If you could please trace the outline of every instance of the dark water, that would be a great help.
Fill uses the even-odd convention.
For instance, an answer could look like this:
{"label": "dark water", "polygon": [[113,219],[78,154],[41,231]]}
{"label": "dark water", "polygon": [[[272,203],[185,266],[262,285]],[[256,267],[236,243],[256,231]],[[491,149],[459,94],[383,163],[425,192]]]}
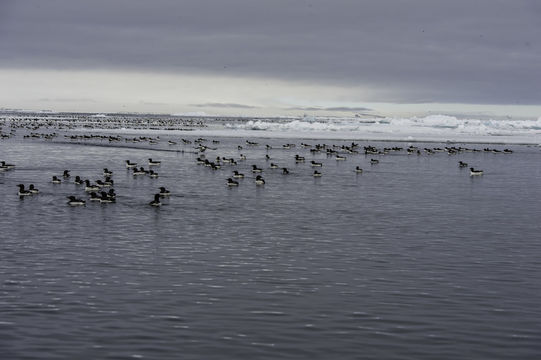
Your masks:
{"label": "dark water", "polygon": [[[0,159],[17,164],[17,169],[0,173],[0,352],[2,359],[114,359],[137,358],[162,359],[274,359],[278,358],[343,359],[538,359],[541,355],[541,195],[541,153],[537,147],[513,146],[514,154],[473,153],[409,156],[404,152],[382,156],[349,155],[344,163],[298,147],[291,150],[270,150],[271,161],[291,169],[289,177],[268,168],[263,143],[279,147],[285,140],[258,140],[262,145],[237,151],[244,139],[222,138],[217,151],[206,151],[207,157],[248,155],[247,161],[215,171],[195,164],[196,154],[165,151],[172,148],[193,151],[193,146],[170,147],[163,143],[143,149],[53,143],[18,137],[0,141]],[[118,202],[114,204],[87,203],[86,207],[68,207],[66,195],[87,196],[74,183],[50,184],[51,175],[61,175],[63,170],[94,180],[102,178],[103,167],[113,170]],[[161,160],[160,179],[134,178],[124,167],[125,158],[145,165],[148,157]],[[158,210],[147,205],[160,185],[174,193]],[[20,200],[15,185],[34,183],[41,194]],[[228,188],[224,182],[235,168],[247,175],[238,188]],[[264,167],[265,187],[255,187],[249,165]],[[482,177],[469,177],[469,171],[457,168],[458,159],[485,171]],[[309,160],[323,161],[323,178],[312,178]],[[293,155],[305,155],[308,163],[295,165]],[[352,171],[357,164],[366,170],[360,176]],[[379,165],[369,165],[372,157],[380,158]]]}

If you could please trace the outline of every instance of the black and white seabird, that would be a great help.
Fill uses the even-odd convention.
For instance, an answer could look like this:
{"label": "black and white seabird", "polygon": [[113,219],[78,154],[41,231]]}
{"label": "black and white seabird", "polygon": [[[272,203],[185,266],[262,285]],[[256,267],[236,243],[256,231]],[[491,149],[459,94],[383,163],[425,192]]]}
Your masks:
{"label": "black and white seabird", "polygon": [[160,194],[155,194],[154,196],[154,200],[153,200],[148,204],[151,206],[157,207],[161,206],[160,198]]}
{"label": "black and white seabird", "polygon": [[483,170],[476,170],[472,167],[470,167],[470,176],[476,176],[483,175]]}
{"label": "black and white seabird", "polygon": [[239,184],[238,182],[233,180],[234,179],[228,178],[227,181],[227,185],[230,186],[238,186]]}
{"label": "black and white seabird", "polygon": [[151,166],[157,166],[161,165],[161,161],[152,160],[152,158],[149,158],[148,161],[148,165]]}
{"label": "black and white seabird", "polygon": [[160,187],[159,190],[160,188],[160,194],[159,192],[160,197],[166,197],[171,195],[171,192],[164,187]]}
{"label": "black and white seabird", "polygon": [[77,198],[74,196],[68,196],[69,201],[68,202],[69,205],[72,206],[84,206],[86,202],[84,200]]}
{"label": "black and white seabird", "polygon": [[263,185],[265,184],[265,180],[263,179],[261,175],[257,175],[255,180],[255,184],[258,185]]}
{"label": "black and white seabird", "polygon": [[28,196],[33,195],[31,191],[24,189],[24,184],[20,184],[16,185],[19,187],[18,195],[22,197],[23,196]]}
{"label": "black and white seabird", "polygon": [[236,170],[234,170],[233,178],[237,178],[240,179],[244,178],[244,174],[240,173]]}

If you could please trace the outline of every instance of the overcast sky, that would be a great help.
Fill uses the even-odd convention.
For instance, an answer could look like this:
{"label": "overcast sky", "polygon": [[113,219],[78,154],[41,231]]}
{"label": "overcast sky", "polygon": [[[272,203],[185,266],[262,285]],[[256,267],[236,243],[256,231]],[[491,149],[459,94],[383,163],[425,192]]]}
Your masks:
{"label": "overcast sky", "polygon": [[296,112],[323,113],[389,113],[403,111],[435,111],[541,115],[541,0],[372,0],[109,0],[0,0],[0,107],[81,111],[142,111],[171,113],[200,112],[215,114],[291,114]]}

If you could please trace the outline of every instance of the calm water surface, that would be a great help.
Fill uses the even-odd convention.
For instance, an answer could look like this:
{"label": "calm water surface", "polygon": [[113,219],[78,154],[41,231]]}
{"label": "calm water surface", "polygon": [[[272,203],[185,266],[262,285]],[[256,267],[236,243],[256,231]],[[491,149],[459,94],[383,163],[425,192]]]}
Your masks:
{"label": "calm water surface", "polygon": [[[95,141],[96,146],[24,139],[20,136],[0,141],[0,159],[18,165],[14,170],[0,173],[0,352],[3,359],[117,359],[138,358],[161,359],[274,359],[278,358],[343,359],[538,359],[541,355],[541,215],[541,153],[538,147],[513,146],[514,154],[473,153],[408,156],[404,151],[383,156],[349,155],[343,163],[322,153],[314,155],[299,146],[305,139],[295,140],[297,148],[265,150],[264,143],[279,149],[285,140],[252,139],[262,145],[248,148],[241,138],[222,138],[206,152],[207,158],[247,156],[249,160],[214,171],[196,164],[193,145],[167,146],[164,136],[159,144],[138,149]],[[53,186],[49,179],[69,168],[73,176],[100,180],[104,166],[114,171],[116,204],[87,203],[86,207],[68,207],[66,195],[87,196],[72,181]],[[149,156],[162,161],[159,179],[135,178],[125,169],[124,160],[129,159],[146,167]],[[174,193],[160,209],[147,206],[160,185]],[[41,194],[19,200],[16,184],[35,184]],[[252,163],[264,168],[265,187],[256,187],[249,169]],[[235,168],[247,175],[238,188],[228,188],[224,183]],[[457,168],[458,159],[485,171],[484,177],[469,177],[469,171]],[[323,178],[313,178],[309,160],[323,161]],[[268,168],[271,161],[291,169],[289,177]],[[306,156],[307,164],[294,164],[294,154]],[[404,144],[370,143],[377,146],[408,146]],[[356,164],[365,169],[363,174],[354,174]],[[370,165],[370,158],[379,158],[379,165]],[[420,148],[443,144],[418,144]]]}

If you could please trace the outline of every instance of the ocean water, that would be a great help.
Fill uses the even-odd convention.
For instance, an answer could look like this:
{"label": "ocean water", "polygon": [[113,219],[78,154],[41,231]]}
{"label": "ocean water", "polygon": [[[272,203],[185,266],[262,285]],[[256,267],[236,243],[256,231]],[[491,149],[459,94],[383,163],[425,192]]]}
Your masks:
{"label": "ocean water", "polygon": [[[285,139],[255,131],[250,138],[232,128],[226,136],[207,137],[206,158],[234,157],[238,166],[224,165],[217,171],[195,163],[199,154],[194,144],[183,144],[177,131],[160,130],[157,145],[99,140],[70,140],[62,135],[88,132],[77,125],[74,129],[42,129],[37,132],[59,132],[55,139],[23,138],[33,130],[18,129],[12,137],[0,140],[0,159],[17,165],[13,170],[0,172],[0,353],[4,359],[180,359],[435,359],[537,359],[541,353],[541,283],[540,200],[541,152],[538,146],[509,144],[417,143],[422,155],[407,155],[405,149],[384,155],[363,155],[362,146],[409,147],[409,142],[359,141],[361,154],[346,154],[347,160],[338,161],[324,153],[313,154],[300,143],[348,145],[351,141],[312,139],[309,132],[298,132]],[[66,196],[88,197],[72,180],[75,175],[94,180],[101,179],[104,166],[113,171],[117,201],[112,204],[87,203],[84,207],[68,207]],[[123,163],[127,158],[147,168],[147,158],[162,160],[158,179],[132,176]],[[509,149],[514,153],[472,152],[427,154],[421,149],[449,146]],[[91,129],[96,133],[127,137],[157,133],[151,130]],[[161,185],[173,192],[158,209],[147,205]],[[35,184],[40,194],[19,199],[16,184]],[[226,187],[226,180],[235,168],[246,175],[238,187]],[[265,186],[256,186],[250,168],[253,163],[264,169]],[[457,167],[459,160],[485,171],[483,176],[470,176],[468,170]],[[50,182],[52,175],[60,176],[65,168],[71,171],[72,179],[56,185]],[[311,159],[323,163],[321,179],[312,177]],[[289,168],[290,176],[269,168],[270,161]],[[194,141],[204,130],[182,132],[182,137]],[[294,155],[306,156],[306,163],[295,164]],[[286,142],[297,145],[288,151],[281,148]],[[354,172],[355,165],[364,168],[362,175]],[[259,146],[247,146],[246,140],[258,142]],[[241,152],[248,160],[238,161]],[[371,158],[381,161],[371,166]]]}

